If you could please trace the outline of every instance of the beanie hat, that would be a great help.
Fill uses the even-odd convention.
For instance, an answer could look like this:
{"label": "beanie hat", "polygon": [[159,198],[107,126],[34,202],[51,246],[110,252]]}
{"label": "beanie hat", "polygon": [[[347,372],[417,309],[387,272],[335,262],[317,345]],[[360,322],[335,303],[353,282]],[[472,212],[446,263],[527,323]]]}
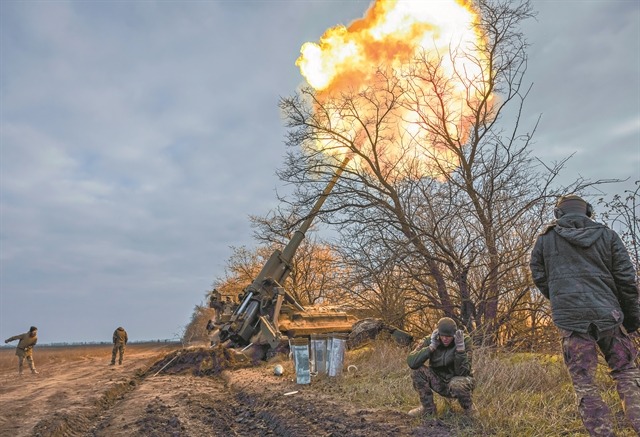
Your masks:
{"label": "beanie hat", "polygon": [[559,208],[565,214],[573,214],[588,215],[587,211],[588,207],[588,203],[580,197],[576,195],[568,195],[566,196],[562,196],[558,201],[555,208]]}
{"label": "beanie hat", "polygon": [[438,333],[439,335],[453,337],[457,329],[457,326],[454,320],[448,317],[444,317],[439,320],[437,325]]}
{"label": "beanie hat", "polygon": [[29,330],[29,332],[37,331],[37,327],[33,326],[31,326]]}

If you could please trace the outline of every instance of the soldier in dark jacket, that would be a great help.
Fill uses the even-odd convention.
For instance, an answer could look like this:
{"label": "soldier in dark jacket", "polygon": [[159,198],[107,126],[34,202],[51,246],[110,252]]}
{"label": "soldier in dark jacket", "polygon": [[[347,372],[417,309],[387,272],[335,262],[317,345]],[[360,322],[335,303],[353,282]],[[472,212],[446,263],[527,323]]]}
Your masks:
{"label": "soldier in dark jacket", "polygon": [[13,336],[5,340],[5,344],[15,340],[19,340],[16,349],[16,354],[19,360],[18,367],[19,374],[22,375],[23,371],[23,363],[25,358],[33,374],[37,374],[40,373],[36,370],[33,358],[33,348],[37,342],[37,327],[31,325],[29,332]]}
{"label": "soldier in dark jacket", "polygon": [[128,337],[127,333],[123,327],[118,327],[113,334],[113,345],[112,354],[111,365],[115,365],[116,357],[119,352],[119,364],[121,365],[123,361],[123,357],[126,345],[128,341]]}
{"label": "soldier in dark jacket", "polygon": [[635,269],[619,236],[604,225],[591,220],[593,212],[592,206],[578,196],[568,195],[560,198],[554,211],[556,220],[548,226],[538,238],[532,251],[530,264],[533,280],[542,294],[550,300],[553,320],[561,335],[564,360],[572,379],[580,413],[585,427],[592,436],[614,436],[610,410],[603,401],[594,382],[598,358],[598,349],[602,352],[615,380],[624,411],[636,432],[640,434],[640,371],[635,364],[637,352],[628,334],[640,328],[640,311]]}
{"label": "soldier in dark jacket", "polygon": [[407,362],[412,371],[413,386],[419,394],[421,406],[413,409],[408,413],[413,416],[424,415],[435,416],[436,408],[433,397],[434,391],[442,396],[450,398],[456,398],[466,413],[470,414],[473,410],[473,406],[471,394],[475,384],[472,376],[471,361],[471,339],[460,330],[453,319],[445,317],[439,320],[437,328],[430,337],[424,338],[408,356]]}

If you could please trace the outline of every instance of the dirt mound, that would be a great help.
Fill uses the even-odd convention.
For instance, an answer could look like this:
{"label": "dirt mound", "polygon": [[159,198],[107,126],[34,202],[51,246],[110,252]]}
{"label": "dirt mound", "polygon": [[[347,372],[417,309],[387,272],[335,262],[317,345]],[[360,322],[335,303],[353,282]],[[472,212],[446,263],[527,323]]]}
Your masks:
{"label": "dirt mound", "polygon": [[90,410],[85,409],[81,412],[75,412],[72,414],[65,412],[55,412],[52,416],[42,420],[37,423],[33,430],[33,436],[40,437],[63,437],[71,435],[78,431],[82,432],[91,429],[94,413]]}
{"label": "dirt mound", "polygon": [[202,348],[186,349],[175,351],[167,355],[152,365],[147,371],[147,375],[154,375],[159,373],[175,375],[176,374],[191,374],[195,376],[205,376],[216,375],[227,369],[234,369],[246,367],[252,365],[251,361],[244,355],[234,350],[220,346],[213,348]]}

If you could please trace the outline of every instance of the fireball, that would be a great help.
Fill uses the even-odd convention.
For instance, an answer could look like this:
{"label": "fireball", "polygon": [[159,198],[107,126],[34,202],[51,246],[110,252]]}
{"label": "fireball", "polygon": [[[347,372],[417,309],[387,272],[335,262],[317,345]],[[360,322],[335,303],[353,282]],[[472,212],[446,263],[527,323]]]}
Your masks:
{"label": "fireball", "polygon": [[[362,18],[351,23],[348,27],[338,26],[328,29],[317,43],[309,42],[302,45],[301,54],[296,63],[307,82],[315,90],[316,106],[323,109],[328,124],[349,141],[342,142],[329,135],[317,138],[315,148],[339,159],[353,152],[353,144],[358,150],[350,165],[371,166],[370,161],[380,162],[383,169],[412,166],[415,172],[415,160],[420,161],[418,172],[436,177],[444,171],[449,172],[458,165],[457,155],[468,138],[473,119],[473,109],[486,95],[485,79],[488,75],[488,67],[482,52],[484,42],[478,30],[479,18],[468,1],[456,0],[423,1],[409,0],[376,0]],[[389,109],[385,114],[383,137],[373,137],[363,121],[376,118],[381,109]],[[334,103],[335,98],[347,95],[356,96],[344,104]]]}

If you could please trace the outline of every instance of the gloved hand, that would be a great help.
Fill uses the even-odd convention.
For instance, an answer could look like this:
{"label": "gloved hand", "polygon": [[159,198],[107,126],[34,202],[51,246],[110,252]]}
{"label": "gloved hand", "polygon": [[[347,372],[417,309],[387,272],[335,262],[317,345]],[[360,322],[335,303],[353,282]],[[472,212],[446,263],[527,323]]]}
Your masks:
{"label": "gloved hand", "polygon": [[429,346],[429,347],[432,351],[436,349],[441,343],[439,335],[437,328],[436,330],[434,330],[431,336],[431,342]]}
{"label": "gloved hand", "polygon": [[4,341],[6,345],[7,344],[9,343],[9,340],[6,340]]}
{"label": "gloved hand", "polygon": [[456,330],[454,337],[455,344],[456,350],[460,352],[465,352],[464,334],[462,330]]}

